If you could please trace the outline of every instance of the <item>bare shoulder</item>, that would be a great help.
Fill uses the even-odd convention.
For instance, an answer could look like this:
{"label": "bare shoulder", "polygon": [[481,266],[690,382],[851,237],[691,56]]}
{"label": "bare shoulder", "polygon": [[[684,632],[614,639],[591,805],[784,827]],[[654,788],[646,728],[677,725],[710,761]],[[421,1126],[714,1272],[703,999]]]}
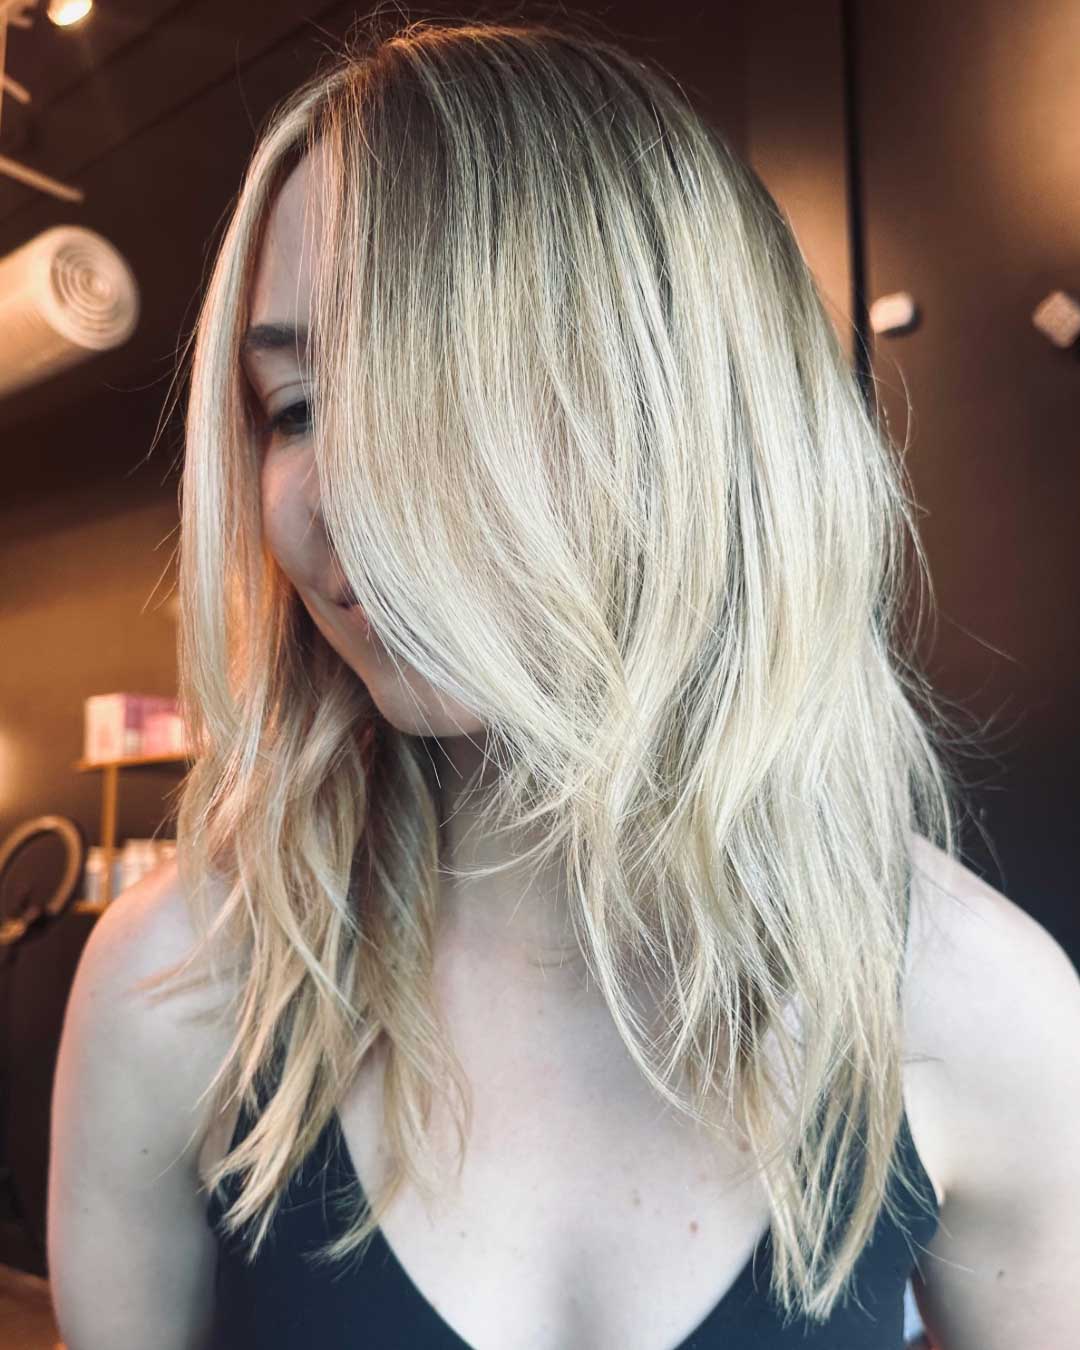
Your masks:
{"label": "bare shoulder", "polygon": [[167,966],[185,959],[194,948],[198,935],[189,898],[181,882],[176,860],[169,860],[148,872],[136,883],[125,890],[105,908],[87,943],[88,951],[92,949],[97,961],[110,965],[118,975],[128,974],[133,982],[139,982]]}
{"label": "bare shoulder", "polygon": [[153,868],[106,906],[91,938],[100,945],[103,940],[97,934],[108,934],[109,947],[130,956],[136,965],[142,967],[178,959],[187,954],[196,936],[189,901],[180,880],[177,860],[171,859]]}
{"label": "bare shoulder", "polygon": [[1060,994],[1068,990],[1070,972],[1076,978],[1072,962],[1051,933],[1025,909],[923,837],[915,835],[912,852],[914,868],[908,962],[908,982],[912,1012],[918,1017],[920,1031],[953,1057],[964,1057],[964,1049],[1000,1032],[999,1022],[1014,1026],[1017,1012],[1009,1000],[1028,991],[1028,987],[1050,973]]}
{"label": "bare shoulder", "polygon": [[917,838],[913,855],[915,866],[907,1000],[916,1047],[939,1058],[934,1119],[942,1132],[946,1198],[936,1233],[913,1280],[917,1303],[932,1340],[944,1350],[1007,1350],[1020,1343],[1058,1347],[1072,1344],[1080,1318],[1080,1287],[1068,1273],[1080,1269],[1080,1151],[1074,1146],[1080,1113],[1080,980],[1073,962],[1051,933],[1020,905],[927,842]]}
{"label": "bare shoulder", "polygon": [[[203,1343],[211,1315],[215,1248],[207,1224],[196,1162],[212,1085],[228,1049],[227,1033],[216,1017],[222,990],[207,986],[157,991],[144,987],[146,979],[183,962],[197,937],[174,866],[159,868],[125,891],[102,913],[83,949],[68,998],[53,1084],[47,1222],[50,1286],[61,1332],[68,1345],[185,1347]],[[121,1290],[122,1297],[102,1299],[102,1290]]]}
{"label": "bare shoulder", "polygon": [[152,870],[108,905],[90,934],[76,976],[79,986],[78,1006],[100,1034],[87,1039],[87,1052],[94,1055],[110,1030],[126,1038],[146,1086],[160,1093],[164,1106],[178,1107],[194,1137],[204,1124],[197,1103],[225,1057],[230,1042],[226,1009],[229,987],[221,982],[160,992],[143,987],[146,980],[185,960],[196,946],[198,933],[174,859]]}

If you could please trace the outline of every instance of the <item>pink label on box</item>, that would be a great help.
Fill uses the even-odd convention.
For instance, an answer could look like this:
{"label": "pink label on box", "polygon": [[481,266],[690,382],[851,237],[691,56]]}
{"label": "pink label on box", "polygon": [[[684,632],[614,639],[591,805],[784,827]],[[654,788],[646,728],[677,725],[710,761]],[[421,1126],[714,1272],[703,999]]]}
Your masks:
{"label": "pink label on box", "polygon": [[143,754],[157,754],[177,748],[178,733],[169,723],[160,724],[149,742],[145,738],[146,725],[151,718],[175,718],[177,714],[177,698],[168,696],[127,693],[114,693],[88,697],[84,704],[84,756],[91,761],[103,761]]}
{"label": "pink label on box", "polygon": [[143,753],[147,755],[170,754],[183,749],[183,735],[181,718],[174,712],[157,712],[148,715],[143,728]]}

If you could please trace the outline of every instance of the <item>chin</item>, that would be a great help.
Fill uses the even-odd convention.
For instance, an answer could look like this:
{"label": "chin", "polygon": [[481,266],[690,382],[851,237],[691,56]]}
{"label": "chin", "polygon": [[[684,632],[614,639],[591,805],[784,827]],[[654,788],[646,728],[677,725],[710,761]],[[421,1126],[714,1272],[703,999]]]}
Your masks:
{"label": "chin", "polygon": [[394,670],[383,667],[384,679],[364,680],[373,702],[384,719],[399,732],[410,736],[442,740],[466,736],[476,738],[484,732],[484,725],[480,720],[463,710],[460,715],[450,716],[444,699],[423,681],[423,693],[416,687],[419,677],[414,676],[407,686]]}
{"label": "chin", "polygon": [[428,738],[475,737],[484,733],[484,723],[462,704],[443,694],[409,667],[394,661],[362,615],[344,611],[328,602],[319,606],[307,605],[313,621],[328,643],[363,683],[381,716],[401,734]]}

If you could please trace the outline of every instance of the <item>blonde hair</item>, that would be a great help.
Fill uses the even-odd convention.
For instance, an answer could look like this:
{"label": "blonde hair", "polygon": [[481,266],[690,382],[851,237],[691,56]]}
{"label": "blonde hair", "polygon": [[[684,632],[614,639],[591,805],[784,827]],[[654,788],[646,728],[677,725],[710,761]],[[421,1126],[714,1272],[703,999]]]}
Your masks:
{"label": "blonde hair", "polygon": [[[787,221],[768,192],[666,75],[601,38],[537,23],[414,22],[386,35],[351,33],[344,51],[276,109],[256,148],[213,266],[195,332],[182,488],[180,702],[197,754],[183,785],[177,826],[180,874],[201,938],[187,961],[150,981],[152,988],[199,963],[226,987],[235,1040],[211,1088],[215,1111],[273,1088],[251,1133],[212,1170],[211,1185],[243,1177],[224,1226],[251,1229],[250,1258],[262,1246],[287,1179],[312,1148],[366,1055],[385,1048],[385,1140],[394,1168],[319,1260],[360,1253],[405,1179],[430,1197],[443,1179],[427,1133],[436,1094],[451,1104],[462,1157],[470,1126],[468,1087],[432,1000],[433,937],[439,899],[440,803],[429,738],[402,734],[379,716],[363,683],[324,640],[261,540],[258,454],[238,354],[255,260],[268,211],[285,176],[316,144],[324,151],[323,222],[311,308],[313,443],[329,542],[387,649],[482,718],[499,772],[483,824],[543,823],[544,853],[566,863],[576,939],[630,1054],[660,1097],[714,1132],[732,1111],[770,1195],[774,1293],[787,1317],[827,1318],[872,1232],[893,1171],[916,1193],[895,1149],[903,1113],[901,989],[916,837],[955,855],[956,794],[935,729],[946,724],[900,635],[907,543],[929,583],[901,464],[861,394]],[[632,981],[644,971],[667,991],[660,1037],[640,1021]],[[865,1159],[839,1243],[827,1243],[860,1148]]]}

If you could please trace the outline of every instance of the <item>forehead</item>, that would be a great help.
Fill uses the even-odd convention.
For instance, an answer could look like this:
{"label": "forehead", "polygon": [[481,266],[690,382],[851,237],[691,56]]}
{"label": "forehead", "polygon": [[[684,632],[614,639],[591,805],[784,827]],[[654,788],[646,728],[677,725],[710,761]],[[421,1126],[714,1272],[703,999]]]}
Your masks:
{"label": "forehead", "polygon": [[284,181],[270,209],[257,258],[249,305],[249,323],[290,322],[307,323],[309,316],[314,256],[320,234],[319,185],[323,169],[317,152],[305,155]]}

